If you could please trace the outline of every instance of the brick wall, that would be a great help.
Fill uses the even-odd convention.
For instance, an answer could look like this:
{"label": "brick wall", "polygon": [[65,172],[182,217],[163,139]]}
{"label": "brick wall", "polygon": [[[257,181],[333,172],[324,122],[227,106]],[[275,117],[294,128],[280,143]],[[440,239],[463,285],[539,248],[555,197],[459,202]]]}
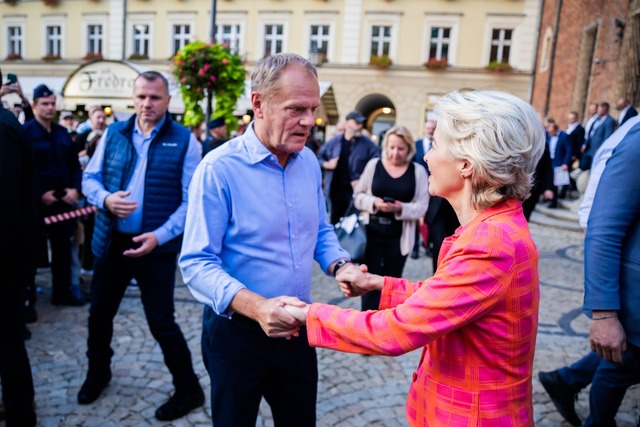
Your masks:
{"label": "brick wall", "polygon": [[[612,115],[616,116],[615,103],[623,92],[621,77],[622,73],[621,52],[622,40],[618,36],[619,29],[615,25],[615,18],[630,23],[630,0],[543,0],[537,64],[532,92],[532,104],[541,115],[551,115],[565,129],[567,113],[572,110],[578,111],[582,119],[588,103],[605,101],[611,104]],[[561,10],[554,56],[549,58],[549,69],[541,71],[544,40],[548,28],[555,32],[558,5],[561,4]],[[588,31],[595,31],[595,46],[592,56],[588,54]],[[550,72],[552,72],[550,93],[548,93]],[[547,49],[551,51],[552,42]]]}

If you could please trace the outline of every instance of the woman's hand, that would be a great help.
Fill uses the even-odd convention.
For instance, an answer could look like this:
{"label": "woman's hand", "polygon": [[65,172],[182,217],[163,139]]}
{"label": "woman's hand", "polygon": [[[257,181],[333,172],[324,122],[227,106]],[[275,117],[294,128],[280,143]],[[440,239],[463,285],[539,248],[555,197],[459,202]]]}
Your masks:
{"label": "woman's hand", "polygon": [[339,283],[339,286],[344,295],[348,297],[360,296],[372,290],[381,290],[384,283],[384,277],[377,275],[368,273],[368,267],[363,264],[358,267],[352,265],[347,268],[340,269],[336,277]]}

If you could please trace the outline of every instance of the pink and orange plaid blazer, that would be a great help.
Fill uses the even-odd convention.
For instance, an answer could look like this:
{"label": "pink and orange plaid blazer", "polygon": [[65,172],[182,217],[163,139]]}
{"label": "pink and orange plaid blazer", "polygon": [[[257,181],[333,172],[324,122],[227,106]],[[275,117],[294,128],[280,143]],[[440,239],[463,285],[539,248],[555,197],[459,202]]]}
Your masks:
{"label": "pink and orange plaid blazer", "polygon": [[486,210],[445,240],[440,253],[438,272],[424,282],[413,283],[403,279],[385,277],[380,310],[363,312],[317,303],[312,304],[307,317],[308,337],[311,345],[349,352],[382,355],[399,355],[424,346],[423,354],[411,385],[406,407],[407,419],[412,426],[533,426],[532,391],[531,379],[538,320],[539,294],[538,255],[519,201],[508,201]]}

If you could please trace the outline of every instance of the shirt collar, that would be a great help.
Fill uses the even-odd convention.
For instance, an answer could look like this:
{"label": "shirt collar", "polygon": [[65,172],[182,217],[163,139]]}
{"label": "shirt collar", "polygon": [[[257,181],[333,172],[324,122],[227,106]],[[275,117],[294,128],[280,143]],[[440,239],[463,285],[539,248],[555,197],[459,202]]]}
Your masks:
{"label": "shirt collar", "polygon": [[[275,154],[271,153],[263,143],[259,139],[255,133],[254,126],[254,122],[251,122],[243,134],[240,138],[243,138],[245,146],[247,150],[251,164],[255,164],[261,162],[268,157],[273,156],[275,162],[278,163]],[[304,158],[301,151],[298,153],[292,153],[290,157],[292,160],[300,156]]]}
{"label": "shirt collar", "polygon": [[157,134],[166,121],[166,113],[161,120],[152,130],[149,136],[150,137],[145,137],[138,124],[137,117],[134,121],[134,133],[135,133],[139,134],[142,138],[147,139],[153,139]]}

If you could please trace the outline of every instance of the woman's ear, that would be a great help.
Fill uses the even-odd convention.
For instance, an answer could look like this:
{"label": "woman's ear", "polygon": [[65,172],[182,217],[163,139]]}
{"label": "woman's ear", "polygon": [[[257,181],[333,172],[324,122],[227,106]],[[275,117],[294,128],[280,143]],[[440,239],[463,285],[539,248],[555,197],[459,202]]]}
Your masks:
{"label": "woman's ear", "polygon": [[471,177],[473,173],[474,169],[472,165],[469,161],[465,160],[462,160],[460,168],[460,172],[462,177],[465,178]]}

